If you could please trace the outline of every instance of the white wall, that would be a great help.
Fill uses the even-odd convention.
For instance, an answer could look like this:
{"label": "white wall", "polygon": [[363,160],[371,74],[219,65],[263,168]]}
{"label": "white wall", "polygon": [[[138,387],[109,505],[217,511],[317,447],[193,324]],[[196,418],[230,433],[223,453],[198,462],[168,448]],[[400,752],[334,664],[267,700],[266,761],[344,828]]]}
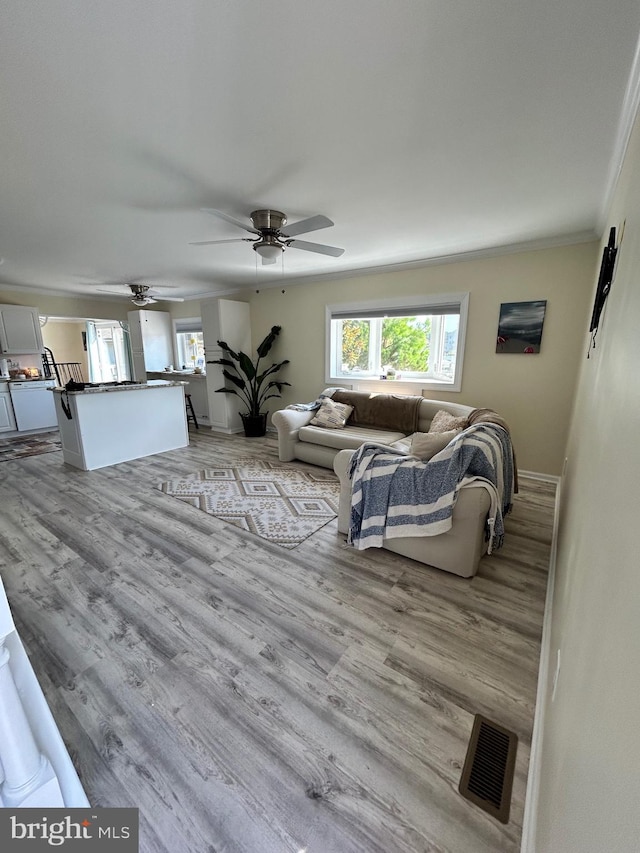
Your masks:
{"label": "white wall", "polygon": [[[281,377],[292,383],[281,403],[313,400],[325,385],[325,304],[420,294],[468,291],[470,295],[467,341],[461,392],[425,392],[427,397],[493,408],[505,417],[512,430],[520,469],[560,475],[579,364],[586,351],[583,332],[588,320],[597,243],[589,243],[423,267],[401,272],[359,276],[341,280],[287,286],[250,292],[252,335],[254,347],[274,323],[284,328],[273,353],[275,359],[288,358],[291,362]],[[505,302],[547,299],[547,307],[540,354],[534,355],[495,353],[500,303]],[[405,393],[421,393],[419,386]],[[280,406],[272,399],[272,412]]]}
{"label": "white wall", "polygon": [[561,648],[561,667],[555,701],[551,702],[549,684],[545,704],[539,805],[536,826],[536,853],[636,853],[640,848],[640,592],[640,443],[640,129],[636,123],[606,228],[626,223],[615,276],[591,359],[582,358],[578,390],[570,431],[567,474],[564,483],[551,637],[551,659],[555,661],[557,648]]}

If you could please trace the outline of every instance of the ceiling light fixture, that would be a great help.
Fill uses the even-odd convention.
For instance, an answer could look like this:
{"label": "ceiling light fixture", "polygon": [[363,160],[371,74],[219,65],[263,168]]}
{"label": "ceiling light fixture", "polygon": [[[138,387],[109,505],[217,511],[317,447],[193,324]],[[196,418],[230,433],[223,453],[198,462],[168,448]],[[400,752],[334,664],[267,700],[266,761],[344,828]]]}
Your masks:
{"label": "ceiling light fixture", "polygon": [[253,244],[254,249],[264,260],[274,262],[279,258],[284,250],[284,245],[272,237],[268,236]]}

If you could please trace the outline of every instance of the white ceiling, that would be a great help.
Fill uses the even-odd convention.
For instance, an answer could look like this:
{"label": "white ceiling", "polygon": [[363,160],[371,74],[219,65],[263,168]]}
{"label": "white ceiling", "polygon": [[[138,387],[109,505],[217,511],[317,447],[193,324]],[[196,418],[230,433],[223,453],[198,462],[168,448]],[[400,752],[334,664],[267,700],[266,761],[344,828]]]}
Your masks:
{"label": "white ceiling", "polygon": [[[603,206],[620,151],[620,121],[640,27],[638,0],[321,0],[179,0],[48,0],[44,3],[4,0],[0,9],[0,215],[0,284],[96,296],[101,283],[133,280],[174,285],[166,294],[185,296],[279,282],[399,264],[533,241],[571,241],[603,229]],[[281,265],[259,266],[249,243],[189,247],[188,242],[249,236],[232,225],[201,212],[202,207],[217,208],[244,220],[258,206],[283,210],[291,222],[319,213],[332,218],[335,227],[301,237],[346,248],[341,259],[288,249]]]}

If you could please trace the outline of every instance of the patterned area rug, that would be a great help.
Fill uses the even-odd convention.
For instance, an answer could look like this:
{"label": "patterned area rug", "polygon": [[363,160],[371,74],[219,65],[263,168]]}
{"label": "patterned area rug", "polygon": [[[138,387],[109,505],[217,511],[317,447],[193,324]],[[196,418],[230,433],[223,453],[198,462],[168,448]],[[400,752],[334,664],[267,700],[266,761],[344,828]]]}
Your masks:
{"label": "patterned area rug", "polygon": [[58,433],[46,433],[37,435],[31,436],[0,440],[0,462],[25,457],[34,456],[42,454],[61,450],[61,445],[58,437]]}
{"label": "patterned area rug", "polygon": [[234,466],[207,469],[184,478],[161,483],[158,488],[165,493],[289,550],[295,547],[334,518],[338,512],[339,482],[333,473],[320,468],[311,472],[251,458],[237,460]]}

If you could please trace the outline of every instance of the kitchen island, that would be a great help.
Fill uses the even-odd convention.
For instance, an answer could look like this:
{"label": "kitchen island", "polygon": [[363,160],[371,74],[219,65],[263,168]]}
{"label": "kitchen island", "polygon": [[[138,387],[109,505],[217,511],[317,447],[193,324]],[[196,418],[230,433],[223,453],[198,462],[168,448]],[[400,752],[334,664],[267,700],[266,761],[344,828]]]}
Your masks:
{"label": "kitchen island", "polygon": [[73,466],[88,471],[183,447],[189,444],[184,395],[184,382],[156,380],[143,383],[109,383],[87,386],[82,390],[53,389],[64,462]]}

